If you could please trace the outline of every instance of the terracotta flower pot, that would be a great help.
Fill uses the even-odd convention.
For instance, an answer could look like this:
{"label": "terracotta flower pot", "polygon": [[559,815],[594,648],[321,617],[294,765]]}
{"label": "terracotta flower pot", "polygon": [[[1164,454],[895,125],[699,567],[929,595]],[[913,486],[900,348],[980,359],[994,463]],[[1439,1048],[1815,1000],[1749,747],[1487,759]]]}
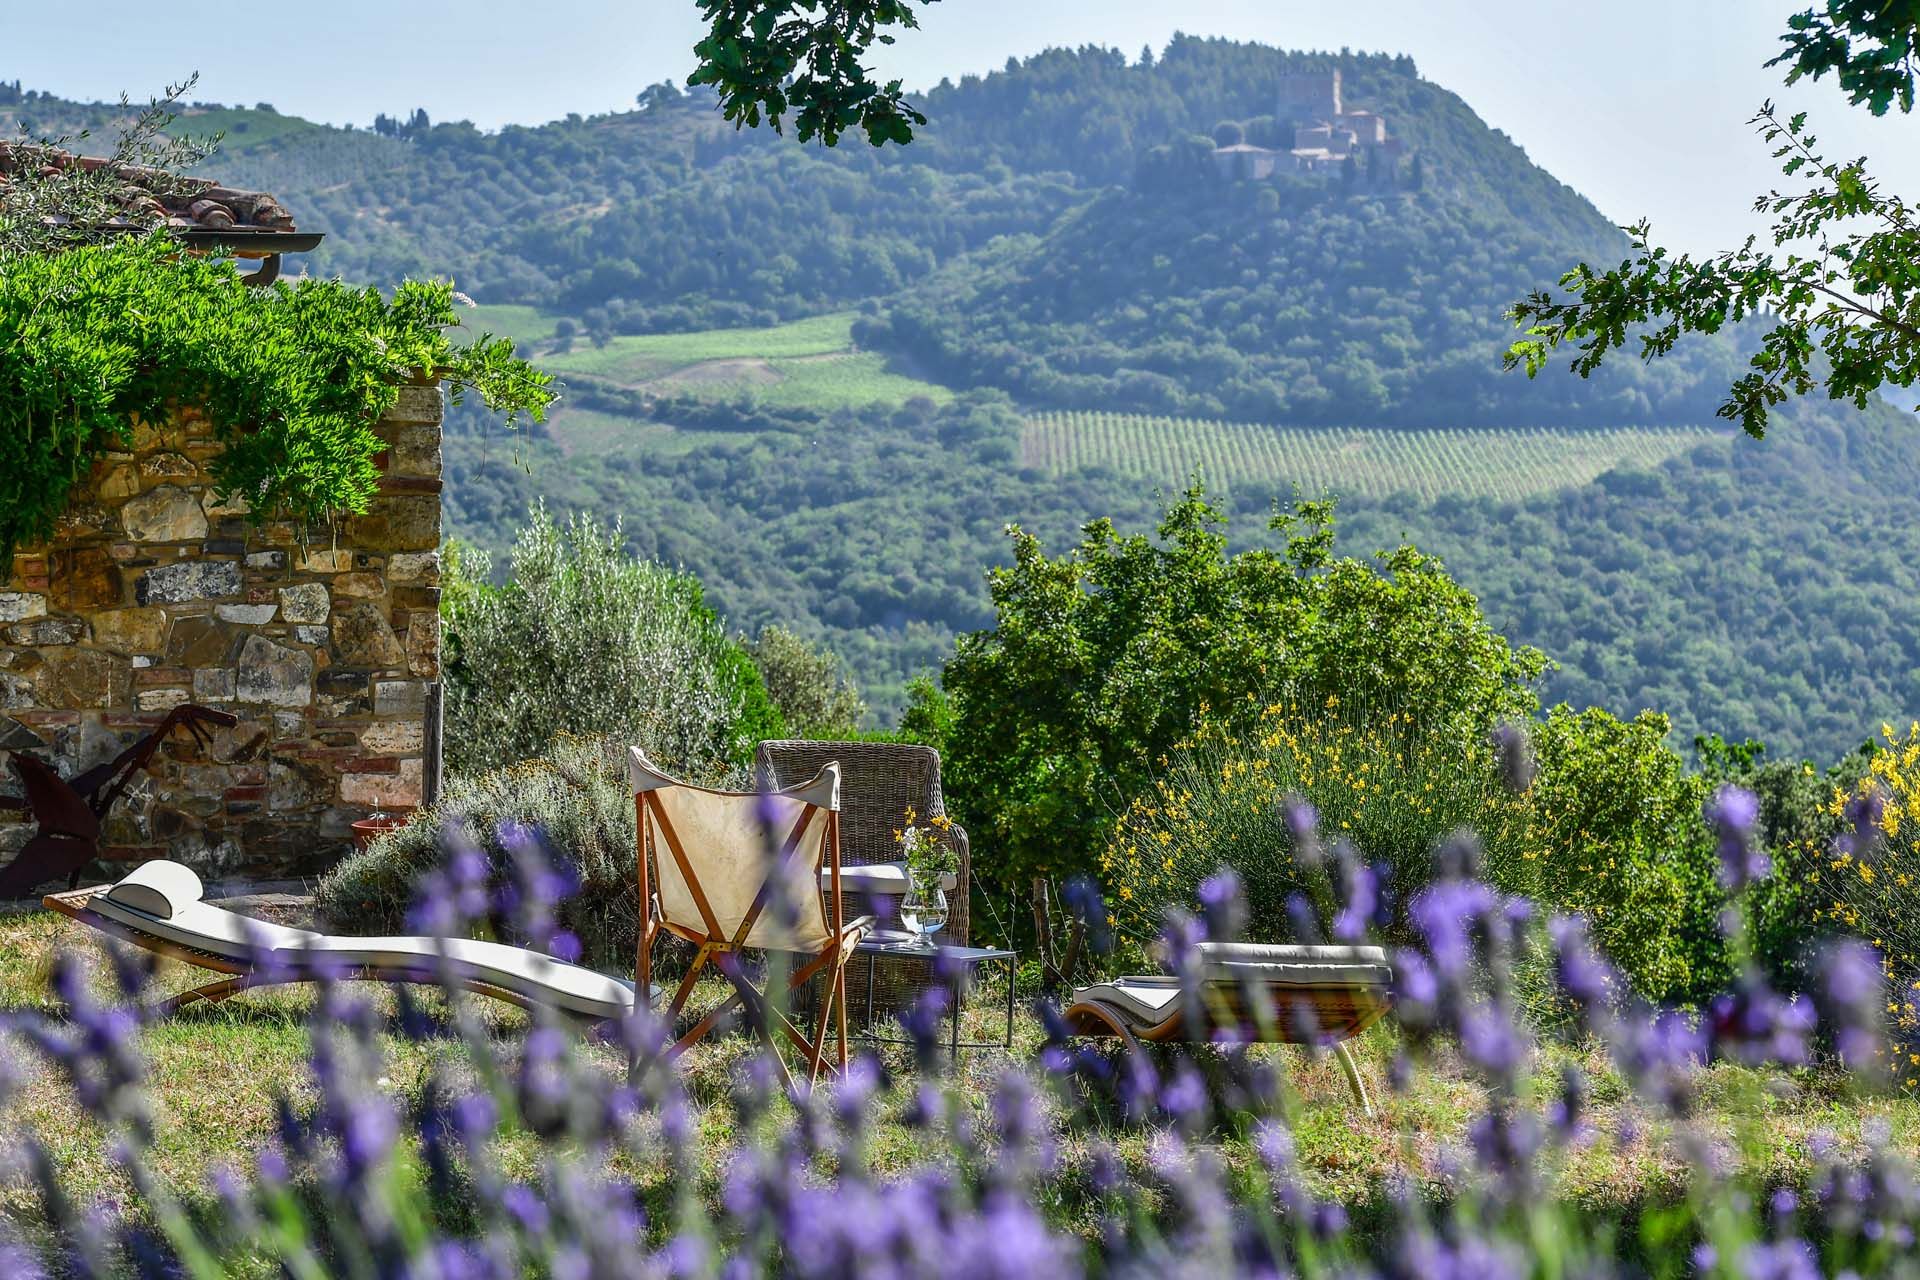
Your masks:
{"label": "terracotta flower pot", "polygon": [[405,825],[410,819],[409,813],[391,813],[375,815],[351,822],[355,852],[364,851],[382,834]]}

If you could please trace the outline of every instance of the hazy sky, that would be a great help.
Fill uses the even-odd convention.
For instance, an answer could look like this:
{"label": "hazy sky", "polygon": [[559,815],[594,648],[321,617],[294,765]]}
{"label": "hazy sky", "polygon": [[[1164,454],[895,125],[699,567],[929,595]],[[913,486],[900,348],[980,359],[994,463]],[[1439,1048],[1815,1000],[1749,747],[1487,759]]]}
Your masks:
{"label": "hazy sky", "polygon": [[[1893,189],[1920,195],[1920,118],[1874,119],[1848,105],[1831,82],[1784,91],[1779,70],[1764,70],[1788,13],[1805,5],[1764,0],[1553,0],[1502,16],[1489,0],[1373,0],[1365,4],[1255,0],[941,0],[927,9],[923,28],[883,55],[883,65],[913,87],[988,69],[1051,45],[1162,46],[1175,30],[1305,48],[1409,53],[1425,76],[1461,94],[1478,113],[1619,222],[1649,215],[1665,243],[1697,251],[1723,246],[1758,225],[1747,207],[1773,180],[1772,161],[1744,122],[1768,96],[1810,111],[1830,154],[1867,154]],[[692,0],[345,0],[265,10],[106,0],[67,4],[0,0],[0,76],[77,98],[145,97],[167,80],[199,69],[201,99],[270,103],[282,111],[339,124],[424,106],[435,120],[467,118],[484,127],[621,108],[647,83],[686,76],[699,26]]]}

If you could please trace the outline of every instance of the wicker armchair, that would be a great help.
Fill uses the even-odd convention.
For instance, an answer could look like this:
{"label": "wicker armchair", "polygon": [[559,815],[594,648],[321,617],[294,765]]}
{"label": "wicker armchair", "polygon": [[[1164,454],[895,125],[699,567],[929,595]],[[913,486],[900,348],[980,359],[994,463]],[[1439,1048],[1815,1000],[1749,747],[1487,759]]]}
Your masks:
{"label": "wicker armchair", "polygon": [[[840,837],[842,864],[848,867],[898,861],[899,853],[894,836],[909,805],[923,820],[945,814],[938,752],[931,747],[893,743],[778,740],[762,742],[756,751],[756,772],[763,787],[782,788],[813,778],[827,762],[838,761],[841,771]],[[950,919],[940,938],[964,946],[970,938],[970,847],[965,831],[953,824],[946,834],[956,853],[958,889],[950,895]],[[877,921],[881,928],[898,929],[897,902],[891,905],[892,917]]]}

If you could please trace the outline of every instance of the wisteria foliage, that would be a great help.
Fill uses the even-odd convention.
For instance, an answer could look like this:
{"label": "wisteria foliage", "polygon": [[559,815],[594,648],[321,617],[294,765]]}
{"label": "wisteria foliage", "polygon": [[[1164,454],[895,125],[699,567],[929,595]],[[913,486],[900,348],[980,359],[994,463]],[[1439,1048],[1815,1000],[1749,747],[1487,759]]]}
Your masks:
{"label": "wisteria foliage", "polygon": [[[1870,1125],[1865,1159],[1822,1145],[1813,1177],[1801,1187],[1750,1186],[1690,1127],[1702,1065],[1717,1060],[1787,1067],[1836,1056],[1870,1087],[1884,993],[1879,959],[1861,943],[1837,945],[1817,967],[1813,991],[1792,997],[1771,990],[1754,967],[1698,1015],[1635,1002],[1576,917],[1546,921],[1478,879],[1478,846],[1464,832],[1439,851],[1435,882],[1408,906],[1418,941],[1393,953],[1399,1048],[1386,1085],[1404,1090],[1436,1045],[1453,1045],[1485,1086],[1486,1103],[1460,1150],[1442,1152],[1444,1195],[1403,1176],[1388,1181],[1384,1213],[1354,1222],[1341,1204],[1314,1194],[1295,1154],[1299,1104],[1278,1058],[1223,1039],[1203,1053],[1125,1056],[1068,1035],[1055,1008],[1038,1007],[1050,1037],[1035,1062],[1008,1066],[986,1098],[967,1098],[941,1070],[939,992],[903,1020],[919,1044],[910,1073],[861,1056],[842,1079],[784,1101],[765,1057],[743,1056],[732,1082],[733,1141],[712,1196],[699,1192],[700,1107],[664,1050],[667,1028],[645,1011],[597,1031],[626,1058],[620,1073],[573,1028],[542,1020],[502,1048],[456,992],[433,1018],[402,988],[397,1023],[403,1037],[449,1041],[417,1102],[398,1103],[382,1079],[387,1019],[351,983],[324,983],[312,1014],[310,1100],[280,1099],[278,1133],[252,1160],[222,1168],[206,1196],[189,1197],[154,1172],[150,1092],[139,1047],[146,968],[116,953],[114,999],[102,999],[72,956],[54,974],[64,1015],[9,1014],[0,1046],[0,1106],[36,1056],[64,1074],[76,1105],[112,1134],[137,1204],[84,1204],[68,1193],[44,1135],[7,1126],[0,1177],[38,1192],[39,1212],[0,1222],[0,1275],[221,1277],[238,1261],[266,1262],[297,1278],[666,1277],[1340,1276],[1389,1277],[1910,1275],[1920,1196],[1912,1171]],[[1587,1080],[1571,1067],[1544,1106],[1527,1090],[1534,1038],[1516,1011],[1512,971],[1537,946],[1579,1024],[1694,1162],[1683,1201],[1657,1223],[1593,1222],[1552,1194],[1556,1166],[1596,1136]],[[533,830],[500,831],[519,872],[505,902],[487,887],[486,859],[459,839],[422,887],[414,926],[453,932],[483,914],[510,912],[525,942],[560,957],[578,953],[556,910],[570,886]],[[1246,916],[1236,881],[1226,872],[1202,886],[1199,915],[1170,920],[1164,952],[1191,1000],[1202,999],[1200,943],[1235,936]],[[1311,812],[1296,801],[1288,814],[1304,853],[1338,862],[1343,936],[1356,936],[1379,909],[1378,879],[1341,846],[1320,852]],[[1752,798],[1728,790],[1710,808],[1731,887],[1764,870],[1754,850]],[[882,1113],[901,1118],[920,1133],[927,1157],[904,1175],[875,1176],[867,1146]],[[634,1169],[665,1165],[671,1197],[650,1212]],[[1066,1231],[1045,1209],[1065,1202],[1094,1205],[1092,1230]],[[1255,1167],[1232,1167],[1225,1136],[1248,1137]],[[1145,1164],[1122,1160],[1120,1133],[1144,1138]],[[1067,1162],[1068,1141],[1091,1154]]]}

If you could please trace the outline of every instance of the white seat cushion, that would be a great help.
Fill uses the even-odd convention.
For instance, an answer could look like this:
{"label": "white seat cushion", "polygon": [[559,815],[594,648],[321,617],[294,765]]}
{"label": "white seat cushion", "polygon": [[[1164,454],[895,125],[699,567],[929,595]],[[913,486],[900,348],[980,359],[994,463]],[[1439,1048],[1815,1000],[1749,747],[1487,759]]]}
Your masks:
{"label": "white seat cushion", "polygon": [[[890,861],[856,866],[842,865],[841,880],[843,893],[897,896],[905,896],[910,886],[910,878],[905,861]],[[942,889],[953,892],[957,887],[957,876],[951,872],[941,875]],[[822,889],[831,888],[831,868],[823,868],[820,873]]]}

